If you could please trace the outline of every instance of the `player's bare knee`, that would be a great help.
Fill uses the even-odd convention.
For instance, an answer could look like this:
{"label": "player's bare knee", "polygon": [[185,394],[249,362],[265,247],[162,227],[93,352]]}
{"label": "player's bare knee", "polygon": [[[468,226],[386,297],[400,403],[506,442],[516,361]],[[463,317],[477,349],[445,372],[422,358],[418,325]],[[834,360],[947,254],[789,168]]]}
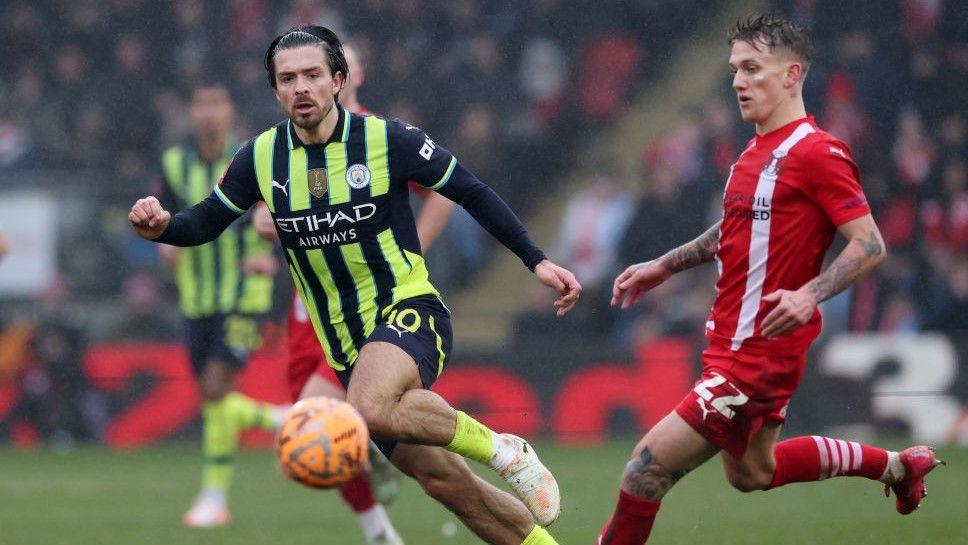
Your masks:
{"label": "player's bare knee", "polygon": [[741,492],[746,493],[768,489],[772,481],[772,475],[762,471],[752,471],[727,471],[727,480],[733,487]]}
{"label": "player's bare knee", "polygon": [[655,501],[661,500],[677,481],[685,475],[686,470],[670,470],[654,459],[650,450],[647,446],[639,455],[630,460],[623,471],[621,487],[625,492],[636,496]]}
{"label": "player's bare knee", "polygon": [[217,402],[224,398],[231,390],[231,384],[226,384],[216,376],[210,374],[202,376],[199,382],[199,387],[200,395],[205,402]]}

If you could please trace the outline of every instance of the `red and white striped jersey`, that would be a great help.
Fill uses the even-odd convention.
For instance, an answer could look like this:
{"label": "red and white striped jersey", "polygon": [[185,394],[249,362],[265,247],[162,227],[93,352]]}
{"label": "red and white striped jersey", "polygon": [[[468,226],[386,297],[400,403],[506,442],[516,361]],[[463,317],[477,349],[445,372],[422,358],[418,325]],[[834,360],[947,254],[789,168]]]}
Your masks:
{"label": "red and white striped jersey", "polygon": [[859,173],[847,146],[819,128],[809,115],[764,135],[755,135],[731,169],[724,194],[724,213],[716,259],[719,267],[718,291],[707,327],[707,337],[714,346],[753,353],[794,354],[805,352],[822,328],[819,310],[808,323],[786,335],[769,341],[761,335],[761,321],[775,305],[762,302],[762,297],[779,289],[796,290],[818,275],[825,255],[836,233],[836,227],[871,213],[859,181]]}

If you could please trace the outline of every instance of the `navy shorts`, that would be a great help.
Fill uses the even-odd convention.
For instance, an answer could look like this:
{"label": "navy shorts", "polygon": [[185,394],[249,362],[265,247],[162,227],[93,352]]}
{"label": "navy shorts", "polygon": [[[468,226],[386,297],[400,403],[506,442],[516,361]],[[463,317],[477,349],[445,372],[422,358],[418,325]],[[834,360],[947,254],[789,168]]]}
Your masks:
{"label": "navy shorts", "polygon": [[[442,372],[451,352],[452,342],[452,331],[449,311],[437,296],[420,296],[401,301],[386,311],[382,322],[378,324],[365,343],[385,342],[399,347],[412,357],[418,369],[423,388],[430,389]],[[396,442],[373,439],[374,442],[388,458],[391,454]],[[344,387],[348,387],[354,367],[350,365],[345,369],[336,373]]]}
{"label": "navy shorts", "polygon": [[263,341],[261,331],[266,316],[245,314],[218,314],[208,317],[186,319],[186,335],[191,365],[196,376],[200,376],[209,361],[220,361],[237,372],[244,366],[251,352],[261,346]]}

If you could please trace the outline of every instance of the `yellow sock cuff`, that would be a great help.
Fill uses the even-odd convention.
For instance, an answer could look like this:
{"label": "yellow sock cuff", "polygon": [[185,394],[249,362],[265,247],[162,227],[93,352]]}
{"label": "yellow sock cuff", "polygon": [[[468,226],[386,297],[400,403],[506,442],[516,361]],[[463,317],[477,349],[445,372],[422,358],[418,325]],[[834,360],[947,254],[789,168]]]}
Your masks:
{"label": "yellow sock cuff", "polygon": [[486,465],[494,453],[491,430],[462,411],[457,411],[457,419],[455,433],[453,440],[443,448],[467,458]]}
{"label": "yellow sock cuff", "polygon": [[524,540],[521,545],[558,545],[554,538],[543,528],[535,524],[535,526]]}
{"label": "yellow sock cuff", "polygon": [[202,487],[208,489],[214,489],[227,492],[230,487],[234,471],[231,461],[220,460],[206,461],[203,467],[202,480]]}
{"label": "yellow sock cuff", "polygon": [[203,415],[202,448],[205,459],[203,466],[202,479],[203,488],[227,491],[231,483],[233,472],[233,458],[237,449],[238,435],[238,430],[229,416],[227,403],[225,399],[215,402],[208,402],[203,405]]}

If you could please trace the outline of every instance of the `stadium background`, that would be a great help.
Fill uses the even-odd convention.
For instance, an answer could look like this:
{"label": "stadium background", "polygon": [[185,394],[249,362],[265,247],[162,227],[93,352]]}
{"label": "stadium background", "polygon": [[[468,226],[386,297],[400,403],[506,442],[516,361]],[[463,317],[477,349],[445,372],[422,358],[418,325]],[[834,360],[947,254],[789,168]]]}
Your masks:
{"label": "stadium background", "polygon": [[[0,505],[12,498],[47,506],[68,466],[183,472],[186,491],[193,485],[198,403],[180,340],[181,326],[170,276],[153,247],[130,232],[125,212],[157,176],[160,151],[188,135],[185,94],[202,75],[227,82],[237,103],[239,136],[248,137],[280,116],[266,85],[260,59],[271,37],[294,24],[313,22],[331,26],[361,51],[368,75],[360,99],[371,110],[421,126],[510,202],[552,258],[575,271],[586,288],[577,312],[560,321],[519,264],[458,211],[428,258],[432,277],[454,311],[456,351],[439,391],[495,427],[542,438],[571,473],[565,476],[604,498],[593,513],[606,513],[629,439],[650,426],[679,399],[697,374],[703,327],[713,293],[713,266],[678,275],[633,312],[609,311],[604,293],[621,267],[661,253],[713,223],[727,170],[753,131],[738,118],[725,65],[725,31],[737,18],[772,8],[810,27],[819,51],[804,88],[808,109],[823,127],[849,144],[861,169],[863,183],[892,255],[871,277],[824,305],[825,331],[811,353],[808,374],[790,409],[789,433],[822,433],[867,440],[922,441],[950,445],[949,455],[964,460],[968,434],[968,162],[965,146],[968,63],[968,17],[963,3],[949,0],[901,0],[843,3],[826,0],[760,1],[359,1],[179,0],[7,1],[0,4],[0,230],[11,249],[0,265],[0,478]],[[245,391],[272,401],[284,400],[281,344],[270,342],[240,380]],[[613,460],[592,486],[572,460],[595,458]],[[249,465],[266,474],[265,437],[252,436]],[[681,520],[693,540],[724,526]],[[940,517],[935,543],[966,529]],[[305,501],[305,494],[285,488],[280,494],[279,503]],[[4,508],[0,526],[17,529],[15,511]],[[907,543],[902,530],[893,530],[877,542]],[[589,543],[595,519],[574,535]],[[25,519],[15,542],[29,542]],[[706,472],[717,491],[728,487]]]}

